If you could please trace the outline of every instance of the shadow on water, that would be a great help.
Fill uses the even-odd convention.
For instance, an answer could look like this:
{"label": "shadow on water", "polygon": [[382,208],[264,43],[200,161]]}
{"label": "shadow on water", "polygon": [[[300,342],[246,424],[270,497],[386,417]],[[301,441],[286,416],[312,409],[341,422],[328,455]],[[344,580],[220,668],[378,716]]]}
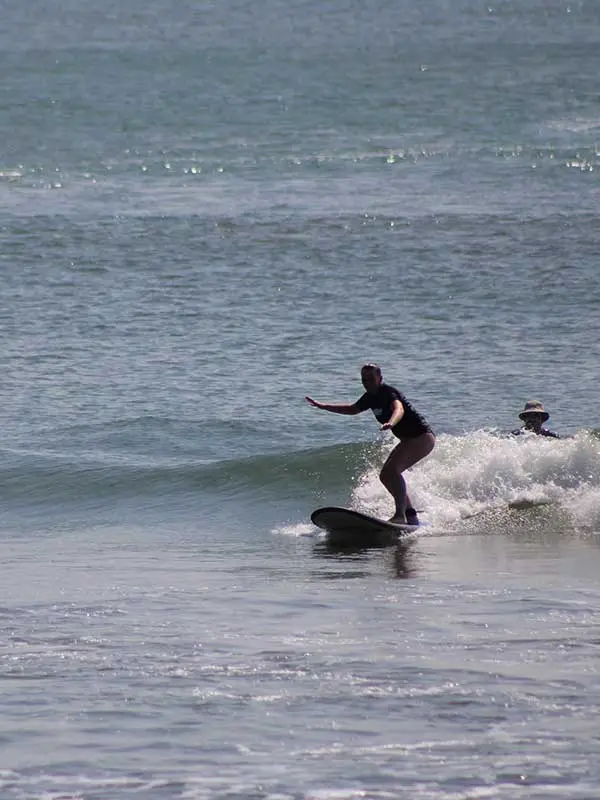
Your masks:
{"label": "shadow on water", "polygon": [[[369,547],[353,545],[342,545],[330,542],[326,539],[313,546],[313,555],[318,558],[332,561],[340,565],[372,565],[374,553],[383,553],[387,574],[394,578],[403,579],[414,577],[417,573],[414,555],[411,551],[411,541]],[[325,580],[330,579],[334,580],[367,577],[372,574],[372,570],[348,569],[342,570],[331,570],[318,573],[318,577]]]}

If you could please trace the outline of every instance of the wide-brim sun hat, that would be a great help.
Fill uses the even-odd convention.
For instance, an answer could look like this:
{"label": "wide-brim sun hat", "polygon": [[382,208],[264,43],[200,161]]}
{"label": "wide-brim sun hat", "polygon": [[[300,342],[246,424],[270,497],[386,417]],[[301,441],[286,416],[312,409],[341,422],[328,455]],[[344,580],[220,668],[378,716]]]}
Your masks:
{"label": "wide-brim sun hat", "polygon": [[523,411],[519,415],[520,419],[525,421],[528,416],[532,414],[541,414],[543,418],[543,422],[545,422],[549,419],[550,415],[544,408],[542,403],[537,400],[532,400],[527,402],[526,401]]}

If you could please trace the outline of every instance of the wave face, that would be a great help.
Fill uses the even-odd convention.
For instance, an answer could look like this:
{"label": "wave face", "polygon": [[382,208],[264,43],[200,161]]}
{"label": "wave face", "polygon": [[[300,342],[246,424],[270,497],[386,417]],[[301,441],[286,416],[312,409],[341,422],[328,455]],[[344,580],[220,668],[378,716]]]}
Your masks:
{"label": "wave face", "polygon": [[[4,513],[21,516],[115,511],[136,513],[141,510],[238,517],[242,514],[269,521],[282,516],[300,524],[317,505],[341,504],[385,516],[391,509],[391,501],[378,479],[379,470],[393,443],[388,440],[375,443],[354,443],[205,462],[190,454],[161,458],[134,453],[99,452],[74,453],[4,450],[1,472]],[[537,437],[509,437],[482,430],[459,436],[441,435],[431,456],[406,474],[411,499],[432,526],[446,529],[482,521],[501,510],[529,514],[530,519],[552,506],[552,516],[582,528],[600,524],[600,439],[595,432],[582,431],[570,439],[544,440]]]}
{"label": "wave face", "polygon": [[361,476],[377,454],[374,445],[358,443],[301,451],[228,459],[206,463],[189,455],[179,459],[173,456],[163,459],[132,454],[99,453],[71,454],[36,451],[3,450],[1,474],[4,513],[21,517],[78,514],[119,510],[123,513],[145,510],[155,514],[173,512],[222,516],[225,507],[233,519],[251,512],[260,519],[260,511],[284,503],[309,508],[313,498],[329,499],[334,496],[341,502],[349,489]]}

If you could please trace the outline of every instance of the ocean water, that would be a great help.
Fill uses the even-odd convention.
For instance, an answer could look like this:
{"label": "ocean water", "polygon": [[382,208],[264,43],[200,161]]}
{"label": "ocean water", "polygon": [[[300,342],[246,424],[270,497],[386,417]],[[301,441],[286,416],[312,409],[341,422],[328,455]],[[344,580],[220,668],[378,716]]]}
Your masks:
{"label": "ocean water", "polygon": [[[104,3],[5,3],[0,28],[0,318],[2,382],[0,467],[0,796],[4,800],[357,800],[363,798],[592,800],[600,795],[600,456],[599,389],[600,116],[597,88],[600,6],[590,0],[396,0],[297,0]],[[334,553],[309,522],[312,509],[335,503],[387,515],[392,506],[376,475],[393,443],[368,414],[349,419],[311,409],[302,397],[351,402],[360,395],[359,366],[373,360],[429,420],[438,435],[436,450],[406,476],[426,528],[406,547]],[[543,400],[560,440],[508,436],[526,399]]]}

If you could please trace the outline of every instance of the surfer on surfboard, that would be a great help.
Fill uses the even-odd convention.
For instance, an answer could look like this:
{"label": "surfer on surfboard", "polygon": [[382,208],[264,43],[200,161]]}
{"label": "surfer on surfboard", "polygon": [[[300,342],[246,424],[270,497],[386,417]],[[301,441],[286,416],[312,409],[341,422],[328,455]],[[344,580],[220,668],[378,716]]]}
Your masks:
{"label": "surfer on surfboard", "polygon": [[424,458],[432,451],[435,444],[435,437],[431,428],[422,415],[418,413],[401,392],[394,387],[384,383],[381,368],[375,364],[365,364],[361,369],[361,380],[366,391],[354,404],[333,404],[319,402],[308,396],[304,399],[311,405],[322,410],[345,415],[355,415],[371,409],[381,426],[381,430],[390,430],[400,440],[386,460],[379,475],[381,482],[394,499],[395,511],[391,521],[418,525],[418,517],[407,493],[403,472]]}

